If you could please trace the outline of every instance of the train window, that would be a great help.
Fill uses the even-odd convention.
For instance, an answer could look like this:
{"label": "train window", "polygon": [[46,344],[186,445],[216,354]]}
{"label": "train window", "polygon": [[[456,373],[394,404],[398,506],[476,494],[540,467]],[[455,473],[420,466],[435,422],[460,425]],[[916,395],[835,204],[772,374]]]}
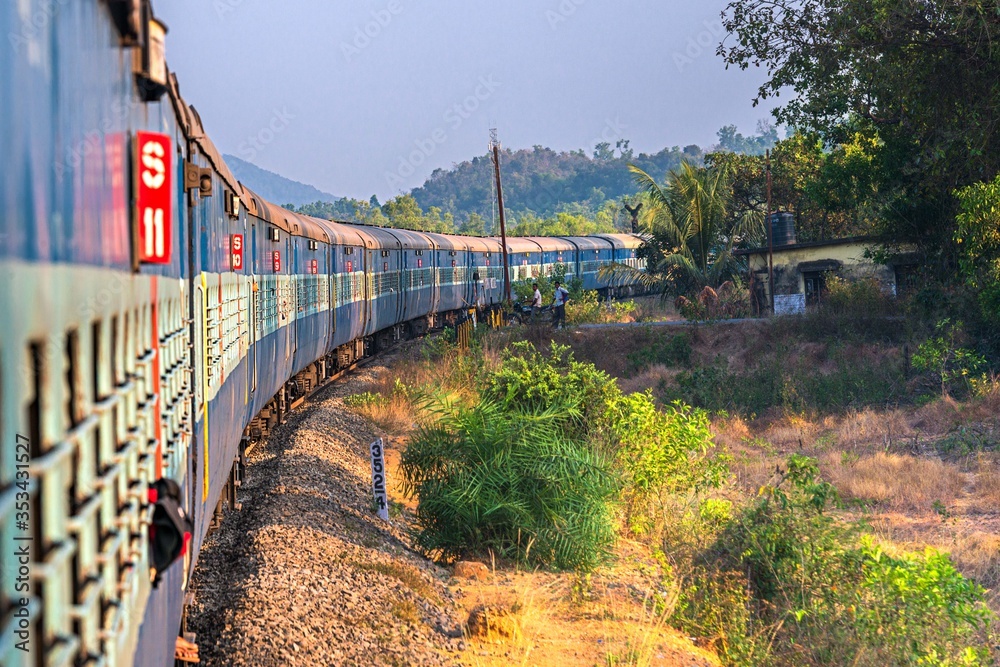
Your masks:
{"label": "train window", "polygon": [[268,230],[268,236],[271,241],[276,242],[280,240],[280,232],[278,228],[274,227],[270,227]]}
{"label": "train window", "polygon": [[353,254],[355,248],[351,247],[345,247],[344,250],[344,254]]}
{"label": "train window", "polygon": [[315,240],[309,240],[308,244],[308,248],[311,250],[317,250],[318,246],[318,242]]}
{"label": "train window", "polygon": [[68,361],[66,377],[68,390],[66,407],[68,423],[75,427],[82,421],[83,417],[82,397],[80,395],[81,382],[79,376],[80,371],[79,360],[79,333],[75,330],[68,333],[66,341],[66,357]]}
{"label": "train window", "polygon": [[384,257],[389,257],[390,253],[388,250],[382,250],[381,252],[381,256]]}

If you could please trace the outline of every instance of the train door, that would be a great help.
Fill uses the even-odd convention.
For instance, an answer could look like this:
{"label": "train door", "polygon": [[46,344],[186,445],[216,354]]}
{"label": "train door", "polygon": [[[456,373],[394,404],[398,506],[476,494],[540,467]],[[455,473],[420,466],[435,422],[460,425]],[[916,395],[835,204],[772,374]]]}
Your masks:
{"label": "train door", "polygon": [[257,379],[256,347],[258,336],[259,288],[257,278],[259,271],[257,265],[257,225],[251,222],[249,230],[251,250],[248,256],[251,258],[250,267],[249,292],[249,334],[248,357],[248,383],[249,397],[253,397],[257,387]]}
{"label": "train door", "polygon": [[337,332],[337,246],[333,244],[333,238],[330,243],[326,248],[326,274],[328,278],[326,282],[327,290],[327,301],[330,305],[330,332],[329,343],[333,343],[334,336]]}
{"label": "train door", "polygon": [[409,283],[411,275],[409,271],[410,259],[410,251],[404,247],[400,251],[400,259],[398,268],[399,282],[399,296],[400,300],[398,322],[404,322],[408,320],[408,296],[410,285]]}
{"label": "train door", "polygon": [[366,247],[364,251],[365,264],[363,268],[363,310],[365,314],[365,326],[364,330],[366,334],[374,333],[375,329],[374,315],[378,312],[374,303],[374,261],[373,252],[370,248]]}

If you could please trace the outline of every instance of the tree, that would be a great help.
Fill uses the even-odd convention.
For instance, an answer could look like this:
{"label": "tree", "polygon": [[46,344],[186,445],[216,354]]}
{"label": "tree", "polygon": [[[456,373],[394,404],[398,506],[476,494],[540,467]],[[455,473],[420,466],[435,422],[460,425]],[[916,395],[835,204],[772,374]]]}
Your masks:
{"label": "tree", "polygon": [[775,110],[777,121],[817,131],[828,145],[847,144],[857,132],[878,139],[870,152],[879,191],[881,230],[886,239],[919,243],[926,252],[937,252],[942,271],[952,266],[956,248],[952,241],[957,203],[954,190],[994,176],[1000,169],[1000,133],[995,131],[1000,115],[1000,45],[992,36],[1000,33],[1000,17],[994,0],[742,0],[731,2],[724,14],[724,27],[732,38],[718,48],[727,63],[742,68],[759,67],[770,75],[759,90],[755,103],[793,91],[791,100]]}
{"label": "tree", "polygon": [[957,194],[960,204],[955,240],[960,249],[960,265],[962,273],[969,286],[977,291],[983,314],[986,320],[995,324],[1000,324],[1000,176],[990,182],[975,184],[960,190]]}

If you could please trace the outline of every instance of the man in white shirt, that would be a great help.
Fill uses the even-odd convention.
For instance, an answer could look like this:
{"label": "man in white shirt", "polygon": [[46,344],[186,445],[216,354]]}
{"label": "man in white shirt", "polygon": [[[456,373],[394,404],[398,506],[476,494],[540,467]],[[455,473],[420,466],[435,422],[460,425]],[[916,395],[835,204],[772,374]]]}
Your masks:
{"label": "man in white shirt", "polygon": [[532,312],[531,316],[533,321],[536,318],[542,307],[542,296],[540,292],[538,284],[534,282],[533,287],[534,291],[532,305],[531,303]]}
{"label": "man in white shirt", "polygon": [[555,281],[555,290],[553,298],[554,315],[553,322],[554,326],[560,327],[565,325],[565,306],[569,299],[569,293],[566,289],[562,287],[560,282]]}

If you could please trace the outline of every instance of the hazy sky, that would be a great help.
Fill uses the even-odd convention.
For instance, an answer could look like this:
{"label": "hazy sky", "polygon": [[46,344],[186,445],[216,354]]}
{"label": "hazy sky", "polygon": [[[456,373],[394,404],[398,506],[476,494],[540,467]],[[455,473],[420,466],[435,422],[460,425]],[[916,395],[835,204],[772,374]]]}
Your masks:
{"label": "hazy sky", "polygon": [[335,194],[367,198],[374,192],[382,200],[422,184],[432,171],[486,152],[490,126],[498,127],[502,144],[515,149],[540,144],[556,150],[588,149],[603,139],[630,138],[634,150],[652,152],[671,145],[712,145],[719,127],[733,122],[745,133],[753,133],[757,120],[769,117],[770,106],[752,108],[751,100],[763,73],[726,70],[714,50],[722,35],[718,17],[728,0],[511,0],[488,2],[481,0],[358,0],[349,3],[326,0],[162,0],[153,4],[158,16],[168,24],[167,55],[170,67],[178,74],[184,99],[197,108],[208,132],[222,151]]}

